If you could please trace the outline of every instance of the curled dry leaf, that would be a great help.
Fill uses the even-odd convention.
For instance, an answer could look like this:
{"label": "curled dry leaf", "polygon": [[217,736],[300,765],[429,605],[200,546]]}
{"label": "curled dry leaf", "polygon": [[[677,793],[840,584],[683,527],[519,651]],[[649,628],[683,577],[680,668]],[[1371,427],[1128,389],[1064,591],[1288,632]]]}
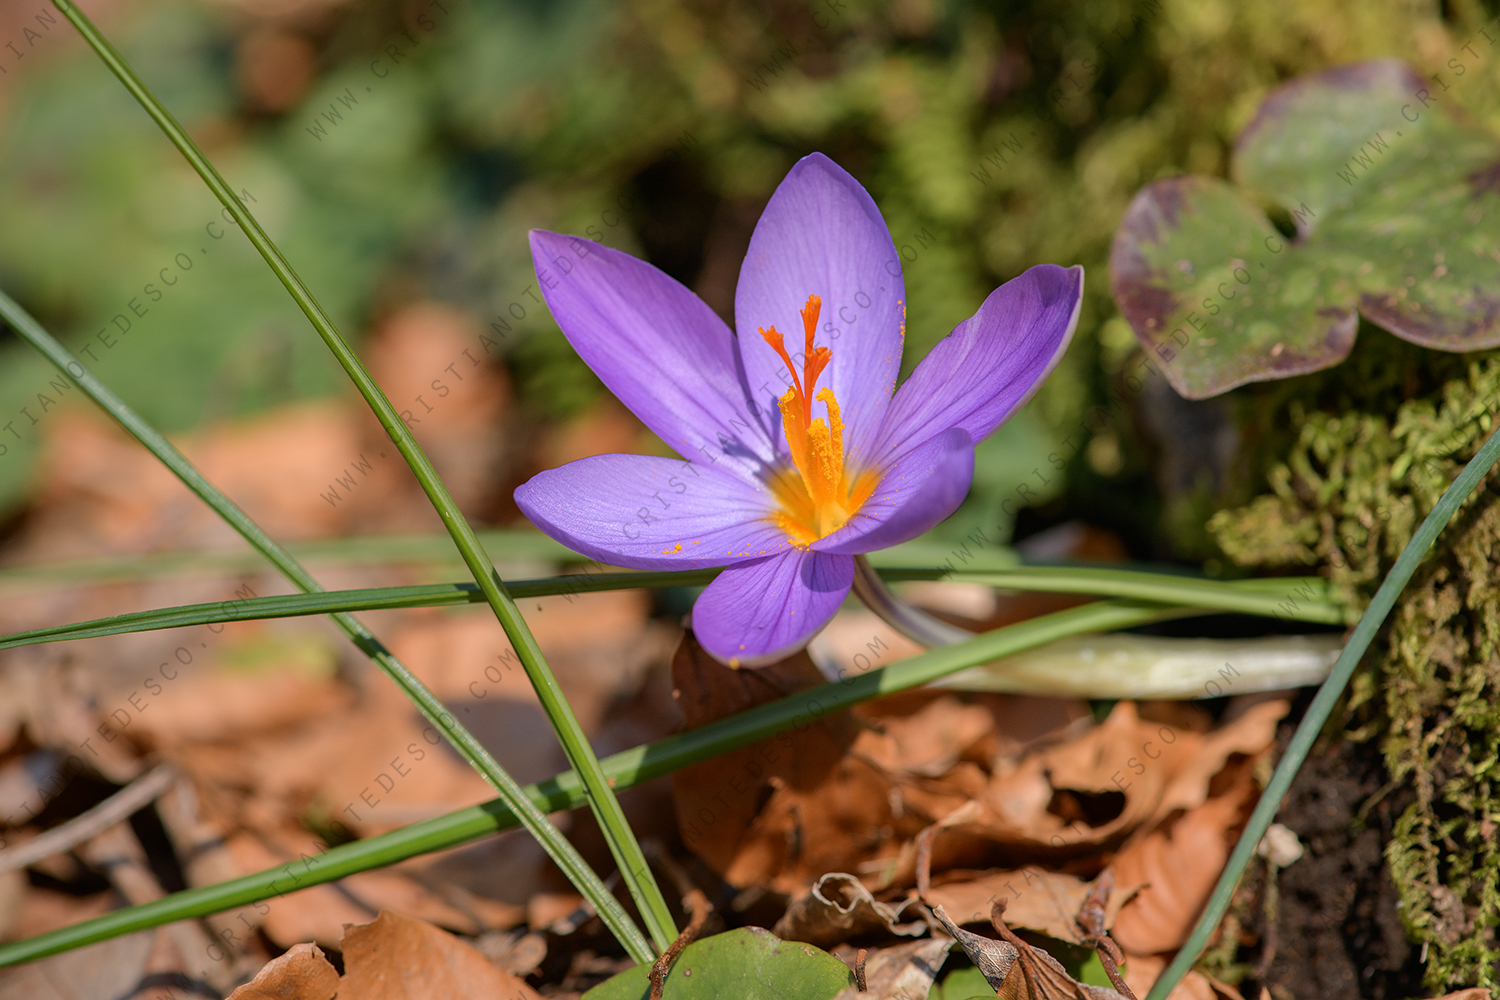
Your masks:
{"label": "curled dry leaf", "polygon": [[819,878],[808,894],[794,901],[773,930],[780,938],[826,947],[868,934],[882,932],[903,936],[917,936],[928,930],[928,923],[917,913],[906,912],[917,902],[914,898],[896,906],[878,901],[855,876],[842,873],[829,873]]}
{"label": "curled dry leaf", "polygon": [[231,994],[230,1000],[330,1000],[339,993],[339,974],[315,943],[300,943],[264,966],[252,982],[242,985]]}
{"label": "curled dry leaf", "polygon": [[[878,827],[886,809],[888,781],[875,765],[847,755],[859,735],[857,725],[843,714],[714,758],[677,773],[672,782],[683,840],[732,885],[769,884],[780,891],[794,892],[823,872],[849,867],[842,863],[855,854],[852,839]],[[736,671],[713,661],[690,636],[684,638],[673,661],[674,687],[689,729],[823,683],[823,678],[805,652],[764,669]],[[831,811],[830,806],[847,806],[847,811]]]}
{"label": "curled dry leaf", "polygon": [[[998,754],[1027,742],[1056,738],[1088,711],[1084,705],[1048,699],[969,698],[920,692],[893,697],[848,714],[833,715],[678,773],[673,788],[683,840],[732,885],[763,885],[790,895],[801,895],[818,878],[828,872],[868,873],[871,884],[892,885],[915,874],[914,856],[908,857],[908,843],[923,829],[984,793],[991,776],[986,771]],[[674,681],[689,728],[822,684],[824,679],[804,653],[762,670],[734,671],[706,657],[689,636],[674,657]]]}
{"label": "curled dry leaf", "polygon": [[1005,907],[996,904],[994,924],[1003,937],[997,941],[958,928],[941,907],[934,908],[934,914],[960,944],[1000,997],[1006,1000],[1123,1000],[1120,994],[1111,989],[1081,983],[1073,979],[1055,958],[1012,935],[998,915]]}

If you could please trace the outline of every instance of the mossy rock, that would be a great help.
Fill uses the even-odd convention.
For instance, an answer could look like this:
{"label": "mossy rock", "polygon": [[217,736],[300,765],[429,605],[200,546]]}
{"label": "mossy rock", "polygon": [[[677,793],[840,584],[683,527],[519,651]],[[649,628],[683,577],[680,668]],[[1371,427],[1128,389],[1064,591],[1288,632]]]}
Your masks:
{"label": "mossy rock", "polygon": [[[1414,789],[1414,802],[1402,812],[1386,850],[1409,936],[1429,949],[1425,978],[1430,989],[1500,985],[1500,949],[1493,930],[1500,922],[1500,787],[1493,778],[1500,752],[1500,561],[1500,472],[1494,472],[1464,503],[1411,579],[1347,697],[1345,719],[1355,738],[1379,739],[1390,777]],[[1449,381],[1439,392],[1405,402],[1393,415],[1292,408],[1297,438],[1285,460],[1270,471],[1271,492],[1213,517],[1208,527],[1228,555],[1242,565],[1263,568],[1320,565],[1332,584],[1355,608],[1363,608],[1423,518],[1494,429],[1493,407],[1500,398],[1500,358],[1473,360],[1466,377]]]}

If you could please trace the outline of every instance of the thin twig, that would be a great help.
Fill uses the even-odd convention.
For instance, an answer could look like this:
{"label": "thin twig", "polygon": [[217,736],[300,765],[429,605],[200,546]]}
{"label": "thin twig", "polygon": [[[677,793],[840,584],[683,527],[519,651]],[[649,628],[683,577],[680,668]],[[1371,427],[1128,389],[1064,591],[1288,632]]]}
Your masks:
{"label": "thin twig", "polygon": [[0,872],[25,868],[48,857],[68,851],[92,839],[151,803],[171,785],[178,774],[172,765],[163,763],[94,807],[24,844],[0,852]]}
{"label": "thin twig", "polygon": [[688,926],[653,965],[649,976],[650,986],[649,1000],[661,1000],[667,975],[680,955],[701,933],[713,908],[704,893],[693,884],[686,871],[669,853],[659,841],[649,839],[642,842],[641,846],[644,854],[661,867],[673,882],[683,900],[683,905],[691,917]]}
{"label": "thin twig", "polygon": [[649,1000],[662,1000],[666,977],[683,950],[695,940],[705,925],[712,907],[704,893],[695,887],[684,895],[684,904],[692,916],[688,926],[653,965],[649,978],[651,984]]}
{"label": "thin twig", "polygon": [[1114,888],[1114,877],[1112,868],[1106,867],[1099,875],[1075,918],[1075,922],[1082,933],[1082,943],[1094,947],[1106,974],[1117,992],[1127,1000],[1138,1000],[1120,974],[1118,966],[1123,960],[1123,954],[1118,945],[1109,935],[1106,927],[1105,909],[1110,895]]}
{"label": "thin twig", "polygon": [[856,979],[857,992],[868,992],[868,988],[866,974],[866,965],[867,949],[861,947],[857,953],[854,970]]}

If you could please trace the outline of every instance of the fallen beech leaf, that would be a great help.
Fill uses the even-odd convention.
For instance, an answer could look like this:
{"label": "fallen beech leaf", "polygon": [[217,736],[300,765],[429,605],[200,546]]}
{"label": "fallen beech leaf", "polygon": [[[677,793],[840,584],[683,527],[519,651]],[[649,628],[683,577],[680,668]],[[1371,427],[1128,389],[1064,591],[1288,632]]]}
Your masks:
{"label": "fallen beech leaf", "polygon": [[507,1000],[541,1000],[538,994],[519,979],[494,967],[474,947],[430,924],[384,910],[374,922],[346,928],[342,943],[346,972],[339,985],[338,1000],[431,1000],[438,997],[492,997]]}
{"label": "fallen beech leaf", "polygon": [[1437,1000],[1491,1000],[1491,991],[1485,988],[1474,987],[1465,989],[1445,995]]}
{"label": "fallen beech leaf", "polygon": [[[968,872],[947,872],[944,883],[931,886],[923,897],[929,905],[942,905],[960,923],[988,922],[993,902],[1001,898],[1008,900],[1004,916],[1008,925],[1018,926],[1075,944],[1082,942],[1075,918],[1094,885],[1070,874],[1037,868],[1029,868],[1016,871]],[[1111,927],[1123,904],[1132,897],[1132,889],[1112,892],[1105,908],[1105,928]]]}
{"label": "fallen beech leaf", "polygon": [[1185,941],[1222,870],[1239,832],[1260,794],[1253,773],[1255,758],[1244,758],[1219,777],[1227,786],[1220,794],[1124,847],[1114,860],[1114,869],[1121,884],[1144,884],[1144,888],[1120,910],[1111,932],[1124,950],[1133,955],[1155,954],[1176,949]]}
{"label": "fallen beech leaf", "polygon": [[[1279,699],[1257,704],[1232,723],[1205,734],[1141,718],[1134,703],[1119,702],[1105,721],[1077,738],[1026,756],[1017,765],[999,765],[980,798],[983,814],[952,826],[934,846],[934,870],[973,864],[1001,845],[1056,865],[1064,858],[1088,853],[1124,840],[1137,829],[1152,827],[1178,811],[1192,808],[1207,800],[1211,781],[1232,757],[1260,754],[1271,745],[1277,723],[1287,710],[1287,702]],[[902,856],[902,874],[915,875],[915,851]],[[1135,884],[1122,874],[1122,884]]]}
{"label": "fallen beech leaf", "polygon": [[278,837],[286,853],[272,853],[260,837],[240,833],[229,840],[230,851],[245,873],[279,867],[285,875],[278,882],[283,894],[264,902],[260,918],[265,935],[282,945],[311,940],[328,947],[338,947],[347,925],[365,922],[382,910],[393,910],[467,933],[477,933],[520,920],[521,909],[485,901],[471,906],[466,899],[453,904],[439,895],[439,885],[429,886],[412,862],[353,874],[333,883],[295,890],[297,881],[306,871],[300,855],[315,856],[319,850],[311,835],[287,830]]}
{"label": "fallen beech leaf", "polygon": [[860,991],[851,985],[839,993],[832,1000],[917,1000],[928,997],[938,973],[955,942],[951,938],[941,937],[902,943],[891,947],[871,950],[867,956],[865,965],[866,991]]}
{"label": "fallen beech leaf", "polygon": [[[672,781],[682,839],[715,871],[733,885],[769,884],[781,891],[796,892],[821,873],[847,867],[855,839],[881,827],[887,817],[889,779],[870,762],[853,760],[845,754],[858,736],[857,724],[845,713],[679,771]],[[823,678],[804,651],[771,667],[735,671],[712,660],[690,636],[685,636],[673,660],[674,687],[689,729],[823,683]],[[848,805],[851,814],[832,815],[828,807]]]}
{"label": "fallen beech leaf", "polygon": [[804,942],[825,948],[872,932],[891,933],[902,936],[916,936],[926,932],[929,924],[921,918],[902,923],[903,912],[917,900],[909,900],[897,906],[876,901],[867,888],[854,876],[842,873],[828,873],[819,878],[808,894],[794,901],[773,930],[783,940]]}
{"label": "fallen beech leaf", "polygon": [[284,954],[265,965],[252,981],[239,987],[230,995],[229,1000],[332,1000],[339,992],[339,974],[314,943],[302,943],[294,946]]}

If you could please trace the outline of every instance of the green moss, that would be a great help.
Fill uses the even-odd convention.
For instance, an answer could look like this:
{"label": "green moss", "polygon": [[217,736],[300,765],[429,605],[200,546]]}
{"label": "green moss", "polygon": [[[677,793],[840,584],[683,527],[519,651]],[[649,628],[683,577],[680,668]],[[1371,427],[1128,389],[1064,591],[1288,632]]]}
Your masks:
{"label": "green moss", "polygon": [[[1500,754],[1500,577],[1490,554],[1500,549],[1500,473],[1495,473],[1460,509],[1408,586],[1347,699],[1346,721],[1354,738],[1378,738],[1392,781],[1412,786],[1416,798],[1400,817],[1386,852],[1410,937],[1428,946],[1426,981],[1431,988],[1500,985],[1500,949],[1494,930],[1500,919],[1500,797],[1496,769]],[[1421,520],[1492,431],[1492,402],[1500,397],[1500,357],[1468,358],[1467,373],[1425,396],[1406,400],[1389,412],[1289,407],[1294,445],[1269,474],[1270,492],[1211,518],[1209,528],[1227,554],[1240,565],[1261,567],[1318,565],[1354,609],[1363,608]]]}

